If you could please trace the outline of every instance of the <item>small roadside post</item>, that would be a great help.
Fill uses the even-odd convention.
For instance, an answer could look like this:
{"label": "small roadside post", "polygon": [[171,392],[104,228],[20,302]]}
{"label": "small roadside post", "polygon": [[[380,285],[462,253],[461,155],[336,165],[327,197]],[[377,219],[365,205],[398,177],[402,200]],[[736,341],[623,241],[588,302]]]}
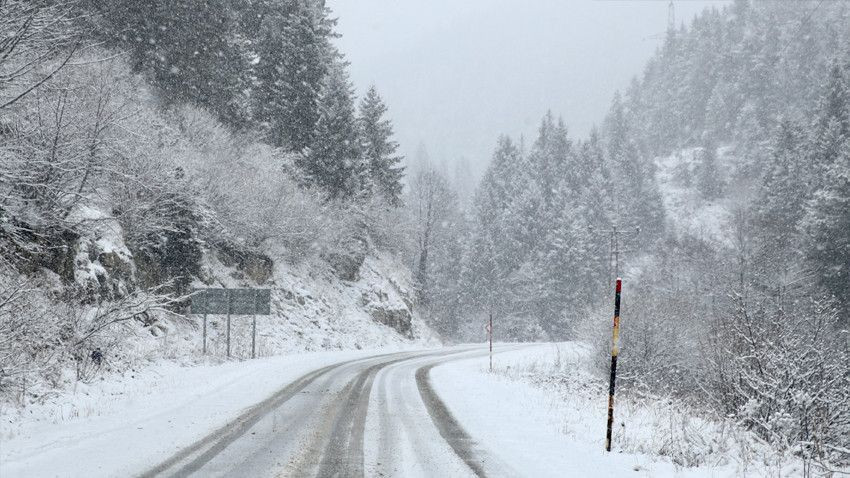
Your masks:
{"label": "small roadside post", "polygon": [[613,338],[611,358],[607,423],[605,448],[608,453],[611,449],[613,420],[614,414],[614,400],[617,360],[619,352],[619,334],[620,312],[620,304],[622,285],[622,279],[618,277],[616,280],[615,293],[615,299],[613,325]]}
{"label": "small roadside post", "polygon": [[231,320],[232,298],[232,293],[228,293],[227,297],[228,299],[228,303],[226,321],[226,355],[229,359],[231,356]]}
{"label": "small roadside post", "polygon": [[489,369],[492,373],[492,364],[493,342],[493,322],[492,311],[489,315],[489,323],[487,328],[488,332],[489,342]]}
{"label": "small roadside post", "polygon": [[207,350],[207,315],[205,312],[203,315],[203,337],[202,354],[206,356]]}
{"label": "small roadside post", "polygon": [[256,315],[255,313],[252,317],[252,353],[251,358],[254,359],[256,358]]}

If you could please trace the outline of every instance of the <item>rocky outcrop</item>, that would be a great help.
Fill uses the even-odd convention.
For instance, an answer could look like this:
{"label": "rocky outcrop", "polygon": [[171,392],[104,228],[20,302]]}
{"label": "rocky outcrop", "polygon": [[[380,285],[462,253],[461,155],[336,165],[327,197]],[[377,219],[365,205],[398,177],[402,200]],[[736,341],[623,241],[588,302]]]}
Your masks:
{"label": "rocky outcrop", "polygon": [[137,285],[136,276],[136,268],[132,255],[123,244],[114,243],[101,237],[97,239],[83,238],[78,242],[74,259],[74,282],[81,287],[87,301],[112,300],[122,297],[135,290]]}
{"label": "rocky outcrop", "polygon": [[374,321],[395,329],[399,334],[411,338],[413,337],[412,323],[413,317],[411,310],[403,300],[391,289],[386,289],[381,286],[376,284],[369,289],[363,292],[360,301],[362,306]]}
{"label": "rocky outcrop", "polygon": [[392,328],[400,334],[409,338],[413,338],[412,329],[412,313],[406,308],[386,308],[378,306],[379,307],[368,307],[367,309],[371,317],[377,322]]}
{"label": "rocky outcrop", "polygon": [[216,246],[217,256],[220,262],[227,267],[232,267],[240,271],[257,284],[261,285],[267,282],[272,276],[274,263],[272,259],[265,255],[230,243],[224,243]]}
{"label": "rocky outcrop", "polygon": [[339,251],[326,253],[322,256],[330,265],[336,276],[344,280],[352,282],[360,280],[360,272],[368,252],[368,245],[367,241],[357,238],[353,238]]}

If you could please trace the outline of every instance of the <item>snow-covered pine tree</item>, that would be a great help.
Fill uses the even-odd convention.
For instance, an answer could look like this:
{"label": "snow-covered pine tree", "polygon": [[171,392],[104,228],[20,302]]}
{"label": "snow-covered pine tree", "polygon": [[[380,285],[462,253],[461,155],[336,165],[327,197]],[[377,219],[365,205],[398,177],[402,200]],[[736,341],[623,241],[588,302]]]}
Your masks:
{"label": "snow-covered pine tree", "polygon": [[359,140],[353,95],[353,89],[346,71],[346,63],[340,58],[335,61],[326,79],[319,103],[319,114],[314,140],[308,154],[299,156],[296,162],[309,182],[318,186],[325,191],[330,199],[351,199],[366,192],[368,177],[368,169],[363,160]]}
{"label": "snow-covered pine tree", "polygon": [[835,63],[830,70],[828,81],[821,99],[820,111],[816,121],[809,151],[812,170],[814,174],[810,187],[814,190],[820,189],[824,184],[826,177],[830,172],[830,166],[842,152],[845,145],[850,139],[850,85],[843,67]]}
{"label": "snow-covered pine tree", "polygon": [[658,188],[653,163],[642,156],[636,141],[627,115],[625,106],[619,94],[615,94],[611,111],[605,122],[605,135],[607,139],[607,164],[611,167],[613,210],[613,217],[621,227],[640,227],[645,238],[655,238],[662,235],[664,228],[664,210],[661,195]]}
{"label": "snow-covered pine tree", "polygon": [[809,233],[808,260],[817,275],[818,281],[825,291],[836,298],[843,307],[845,324],[850,310],[850,293],[847,288],[850,281],[850,141],[845,141],[838,155],[826,169],[826,173],[822,180],[822,186],[814,195],[809,204],[808,213],[805,219],[805,230]]}
{"label": "snow-covered pine tree", "polygon": [[717,148],[714,142],[709,139],[704,141],[703,146],[700,152],[697,173],[697,187],[703,198],[710,201],[717,199],[723,194],[723,187],[724,187],[722,174],[719,168],[717,154]]}
{"label": "snow-covered pine tree", "polygon": [[391,205],[397,207],[401,205],[403,187],[401,182],[404,175],[404,167],[400,165],[403,157],[396,154],[399,146],[393,139],[393,130],[391,121],[385,117],[387,108],[374,86],[371,86],[361,102],[359,112],[359,128],[363,157],[368,168],[371,181],[376,193],[383,197]]}
{"label": "snow-covered pine tree", "polygon": [[330,43],[333,32],[334,21],[328,18],[327,11],[306,0],[284,0],[272,2],[261,2],[247,10],[254,16],[242,26],[247,29],[244,33],[255,45],[255,83],[253,95],[253,116],[268,141],[273,145],[299,152],[313,146],[320,115],[320,104],[323,85],[336,55]]}
{"label": "snow-covered pine tree", "polygon": [[245,60],[234,41],[237,19],[228,0],[178,0],[166,2],[140,2],[133,0],[116,0],[112,2],[93,2],[93,7],[102,14],[102,22],[94,27],[102,32],[108,43],[126,48],[130,51],[132,64],[135,70],[147,73],[168,101],[189,102],[213,111],[224,123],[235,126],[244,115],[239,110],[239,96],[248,81],[240,75],[246,68]]}
{"label": "snow-covered pine tree", "polygon": [[502,278],[509,267],[505,264],[514,260],[514,254],[506,250],[505,244],[508,234],[502,229],[509,214],[508,210],[515,197],[521,192],[516,184],[519,178],[516,174],[523,159],[519,149],[508,136],[500,136],[492,160],[481,181],[473,199],[473,218],[471,244],[465,262],[465,280],[468,293],[468,302],[482,309],[497,312],[506,301],[503,293],[505,286]]}

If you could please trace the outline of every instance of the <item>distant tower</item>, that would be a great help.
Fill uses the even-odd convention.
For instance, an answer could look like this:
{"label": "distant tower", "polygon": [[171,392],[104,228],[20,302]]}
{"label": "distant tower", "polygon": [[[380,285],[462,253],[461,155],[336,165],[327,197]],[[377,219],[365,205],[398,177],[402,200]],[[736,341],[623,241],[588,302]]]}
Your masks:
{"label": "distant tower", "polygon": [[660,40],[671,39],[676,35],[675,10],[674,1],[670,0],[668,7],[668,12],[667,27],[666,32],[661,32],[650,36],[644,37],[644,40]]}
{"label": "distant tower", "polygon": [[668,19],[667,32],[672,34],[675,30],[675,8],[673,0],[670,0],[668,7]]}

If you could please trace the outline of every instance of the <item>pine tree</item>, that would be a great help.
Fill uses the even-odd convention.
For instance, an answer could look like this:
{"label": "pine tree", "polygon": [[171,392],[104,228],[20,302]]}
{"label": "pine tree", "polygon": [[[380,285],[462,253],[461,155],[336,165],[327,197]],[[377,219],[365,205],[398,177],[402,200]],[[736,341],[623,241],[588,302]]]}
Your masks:
{"label": "pine tree", "polygon": [[838,157],[829,167],[823,182],[823,188],[815,193],[810,205],[806,221],[806,229],[809,234],[808,258],[817,274],[818,280],[825,290],[838,299],[843,306],[845,312],[850,312],[850,293],[847,288],[850,281],[850,143],[845,143]]}
{"label": "pine tree", "polygon": [[822,131],[829,129],[831,123],[835,123],[838,135],[846,138],[850,133],[850,87],[845,70],[842,66],[836,63],[831,67],[825,93],[822,99],[821,114],[819,120],[819,126]]}
{"label": "pine tree", "polygon": [[565,176],[573,177],[573,172],[566,167],[571,152],[572,146],[567,134],[566,126],[561,118],[555,119],[550,110],[544,117],[538,129],[538,136],[529,155],[530,165],[533,169],[534,178],[543,194],[544,202],[548,208],[552,204],[558,179]]}
{"label": "pine tree", "polygon": [[802,250],[799,229],[805,213],[805,204],[812,194],[807,185],[809,173],[805,164],[804,143],[804,133],[799,126],[789,121],[783,121],[772,151],[768,158],[756,203],[756,228],[758,239],[758,257],[757,262],[766,283],[780,285],[797,281]]}
{"label": "pine tree", "polygon": [[251,14],[243,23],[244,33],[255,45],[255,85],[253,95],[253,117],[270,144],[293,151],[301,152],[313,145],[320,114],[319,105],[322,89],[335,55],[329,39],[333,37],[334,22],[328,18],[327,11],[306,0],[284,0],[272,2],[261,2],[248,9]]}
{"label": "pine tree", "polygon": [[353,89],[342,61],[337,61],[326,79],[319,106],[320,115],[317,124],[315,138],[309,153],[300,157],[296,162],[310,182],[325,190],[330,199],[349,199],[362,194],[368,179],[368,172],[362,158],[358,135],[353,96]]}
{"label": "pine tree", "polygon": [[235,41],[236,19],[229,0],[177,0],[166,2],[140,2],[133,0],[116,0],[112,2],[94,2],[92,7],[98,10],[105,21],[105,38],[130,50],[133,69],[149,74],[151,79],[169,101],[178,102],[186,101],[211,110],[226,124],[237,125],[245,114],[239,109],[240,93],[247,81],[241,74],[245,69],[245,59]]}
{"label": "pine tree", "polygon": [[613,102],[611,111],[606,120],[607,154],[612,176],[613,217],[623,227],[639,226],[644,233],[644,237],[650,239],[662,236],[664,225],[664,211],[662,199],[655,176],[655,170],[652,162],[641,156],[621,97],[617,93]]}
{"label": "pine tree", "polygon": [[830,71],[828,83],[821,99],[821,106],[810,148],[810,156],[811,166],[814,173],[810,186],[814,190],[820,189],[829,173],[831,164],[835,161],[847,141],[850,141],[850,92],[847,79],[843,70],[840,66],[834,65]]}
{"label": "pine tree", "polygon": [[525,226],[529,220],[533,220],[533,215],[521,217],[518,205],[528,203],[521,195],[530,193],[526,187],[534,184],[530,179],[532,171],[513,141],[508,136],[500,136],[491,162],[473,198],[473,229],[470,250],[467,257],[466,280],[473,296],[469,299],[480,307],[495,311],[501,311],[511,302],[505,293],[507,289],[505,279],[523,258],[524,254],[518,248],[523,245],[522,230],[528,230]]}
{"label": "pine tree", "polygon": [[384,117],[388,109],[372,85],[360,105],[359,128],[364,159],[367,164],[372,185],[376,188],[376,192],[384,198],[390,204],[397,207],[401,205],[402,185],[401,181],[404,174],[404,168],[400,165],[403,158],[396,154],[399,144],[392,139],[393,133],[391,121]]}
{"label": "pine tree", "polygon": [[717,149],[713,142],[707,141],[702,148],[700,154],[700,162],[698,166],[697,187],[703,197],[707,200],[714,200],[720,197],[723,191],[723,180],[720,170],[718,166]]}

